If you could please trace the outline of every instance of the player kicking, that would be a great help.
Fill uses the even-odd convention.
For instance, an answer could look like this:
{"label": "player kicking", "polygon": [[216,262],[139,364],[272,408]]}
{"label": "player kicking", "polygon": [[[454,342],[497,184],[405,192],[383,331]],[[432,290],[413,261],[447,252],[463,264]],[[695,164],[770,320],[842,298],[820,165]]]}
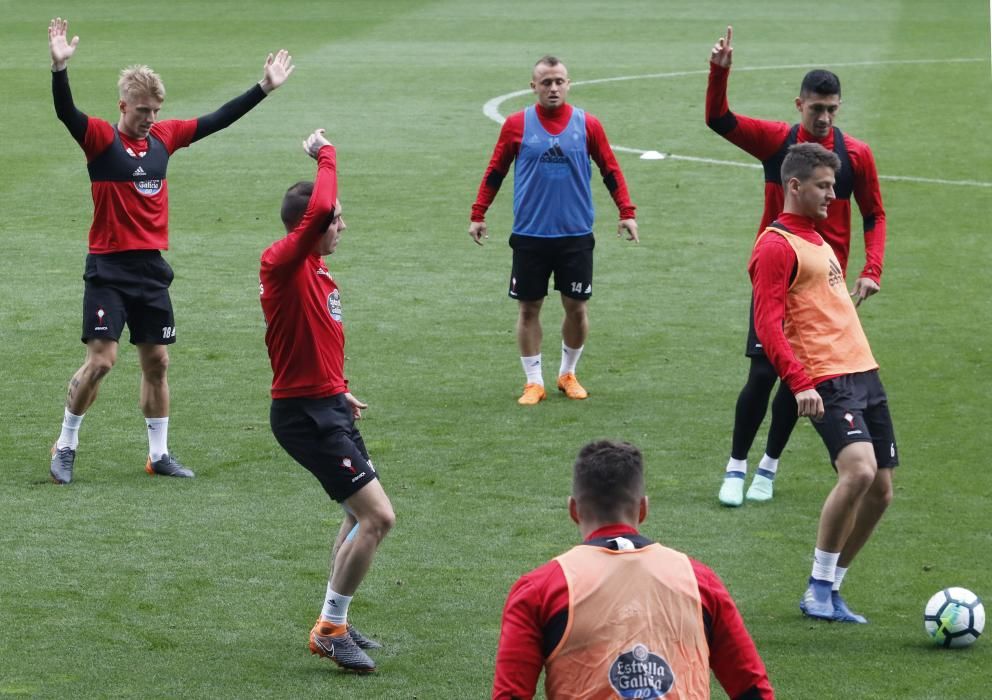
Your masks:
{"label": "player kicking", "polygon": [[268,247],[261,256],[260,299],[267,327],[265,339],[273,371],[270,424],[278,443],[298,462],[315,475],[329,496],[343,506],[345,515],[331,551],[332,568],[323,608],[310,634],[310,652],[333,660],[338,665],[361,673],[375,670],[375,663],[363,650],[382,646],[359,633],[347,620],[349,603],[368,570],[379,545],[394,524],[395,516],[354,421],[361,418],[361,410],[368,407],[349,392],[344,373],[344,337],[341,300],[338,288],[322,258],[334,252],[346,227],[337,196],[336,152],[319,129],[304,141],[304,150],[319,162],[316,182],[299,182],[285,193],[280,214],[288,235]]}
{"label": "player kicking", "polygon": [[878,368],[845,284],[842,269],[835,253],[814,226],[827,217],[841,159],[817,143],[791,145],[780,170],[785,194],[784,211],[757,239],[748,268],[754,291],[754,327],[774,368],[795,395],[799,416],[809,416],[825,444],[838,477],[821,510],[811,578],[799,606],[806,616],[822,619],[865,624],[865,618],[850,611],[839,591],[852,560],[868,540],[893,497],[892,474],[898,463],[894,432],[885,392],[878,375]]}
{"label": "player kicking", "polygon": [[146,66],[132,66],[122,71],[118,84],[120,116],[116,125],[84,114],[74,106],[67,75],[67,63],[75,52],[80,38],[67,39],[67,21],[60,18],[51,20],[48,31],[52,65],[52,87],[56,114],[85,152],[94,206],[84,277],[82,340],[86,345],[86,360],[69,381],[61,433],[52,449],[50,473],[53,482],[66,485],[72,480],[82,419],[96,398],[101,382],[116,363],[120,336],[127,324],[131,343],[137,346],[141,369],[140,405],[146,421],[149,449],[145,470],[149,473],[177,477],[195,476],[169,452],[167,441],[170,401],[167,346],[176,341],[176,327],[169,291],[174,273],[159,251],[168,249],[168,190],[165,172],[172,153],[232,124],[280,86],[293,71],[291,58],[284,49],[266,59],[262,81],[211,114],[196,119],[158,121],[166,91],[158,75]]}

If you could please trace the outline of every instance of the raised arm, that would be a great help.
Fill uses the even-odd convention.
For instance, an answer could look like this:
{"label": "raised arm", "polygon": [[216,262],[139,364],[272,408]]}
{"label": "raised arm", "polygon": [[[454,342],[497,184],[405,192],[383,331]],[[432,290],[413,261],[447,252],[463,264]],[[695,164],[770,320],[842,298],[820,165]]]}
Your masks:
{"label": "raised arm", "polygon": [[298,224],[282,239],[274,244],[267,250],[262,263],[274,271],[282,268],[289,272],[312,252],[317,241],[327,229],[332,220],[338,189],[335,147],[325,138],[323,129],[318,129],[302,142],[306,153],[317,160],[318,166],[317,175],[307,208]]}
{"label": "raised arm", "polygon": [[730,110],[727,93],[733,50],[731,46],[732,28],[728,26],[726,36],[719,39],[710,51],[710,68],[705,101],[705,120],[710,129],[759,160],[765,160],[777,151],[788,133],[789,125],[785,123],[756,119],[735,113]]}
{"label": "raised arm", "polygon": [[65,69],[69,60],[74,54],[79,42],[79,37],[74,35],[70,42],[67,39],[68,21],[58,17],[50,21],[48,31],[50,51],[53,71],[61,71]]}
{"label": "raised arm", "polygon": [[285,49],[281,49],[274,55],[269,53],[263,68],[263,78],[246,92],[223,105],[216,111],[198,118],[195,132],[192,139],[194,142],[231,125],[262,101],[266,96],[284,83],[295,68],[292,62],[292,58]]}
{"label": "raised arm", "polygon": [[52,19],[48,28],[50,50],[52,62],[52,91],[56,115],[66,126],[73,138],[81,145],[84,140],[88,123],[88,117],[75,107],[70,88],[66,69],[68,60],[74,53],[79,41],[78,36],[73,37],[71,41],[67,41],[67,21],[60,18]]}

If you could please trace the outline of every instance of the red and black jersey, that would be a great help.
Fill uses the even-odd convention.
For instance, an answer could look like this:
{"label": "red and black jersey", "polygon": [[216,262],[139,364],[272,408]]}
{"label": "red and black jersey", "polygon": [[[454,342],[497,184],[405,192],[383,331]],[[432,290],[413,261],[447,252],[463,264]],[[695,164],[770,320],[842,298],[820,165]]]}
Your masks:
{"label": "red and black jersey", "polygon": [[873,155],[868,145],[835,128],[824,140],[817,139],[799,124],[760,120],[731,112],[727,99],[728,69],[711,63],[706,98],[706,121],[711,128],[726,139],[762,162],[765,174],[765,202],[758,233],[764,230],[784,208],[784,196],[780,172],[781,164],[789,145],[794,143],[817,142],[836,153],[842,162],[842,169],[837,175],[836,198],[829,206],[827,219],[818,223],[818,229],[834,251],[845,273],[849,256],[851,237],[851,194],[855,198],[863,218],[865,265],[859,277],[865,277],[880,282],[884,257],[886,234],[886,222]]}
{"label": "red and black jersey", "polygon": [[89,252],[95,254],[112,253],[133,250],[168,250],[168,188],[166,174],[169,158],[173,152],[190,144],[196,128],[196,120],[168,120],[154,124],[147,139],[129,139],[108,122],[90,116],[82,146],[87,158],[94,209],[93,221],[89,233]]}
{"label": "red and black jersey", "polygon": [[[525,111],[509,115],[502,126],[496,146],[479,188],[476,200],[472,207],[471,220],[481,222],[499,190],[519,150],[524,131]],[[589,155],[599,168],[602,178],[618,209],[620,220],[635,218],[636,207],[632,204],[624,177],[600,121],[586,111],[586,145]],[[555,110],[548,110],[537,103],[536,112],[542,126],[551,134],[560,134],[566,129],[573,114],[573,107],[567,103]]]}
{"label": "red and black jersey", "polygon": [[[517,580],[511,589],[504,608],[496,660],[492,697],[504,700],[533,698],[547,656],[556,648],[566,629],[569,615],[569,593],[567,581],[559,563],[553,559]],[[708,566],[689,558],[697,580],[710,655],[709,662],[715,676],[730,698],[756,700],[774,699],[774,692],[759,654],[729,593],[717,575]],[[592,533],[585,543],[594,546],[607,546],[609,538],[625,537],[639,548],[651,543],[633,528],[619,524],[602,528]]]}
{"label": "red and black jersey", "polygon": [[261,255],[260,298],[266,325],[265,339],[273,372],[271,398],[320,398],[347,392],[347,384],[343,370],[345,341],[339,290],[322,258],[314,252],[316,244],[330,223],[337,195],[336,157],[334,146],[323,146],[318,155],[318,170],[314,188],[305,213],[298,225],[287,235],[267,248]]}
{"label": "red and black jersey", "polygon": [[257,84],[211,113],[191,120],[170,120],[154,123],[147,139],[130,139],[105,120],[89,117],[74,106],[66,69],[52,72],[52,89],[56,114],[83,149],[87,160],[94,206],[93,222],[89,234],[89,253],[102,254],[136,250],[164,250],[168,248],[168,190],[166,176],[169,157],[177,150],[229,126],[263,100],[267,93]]}

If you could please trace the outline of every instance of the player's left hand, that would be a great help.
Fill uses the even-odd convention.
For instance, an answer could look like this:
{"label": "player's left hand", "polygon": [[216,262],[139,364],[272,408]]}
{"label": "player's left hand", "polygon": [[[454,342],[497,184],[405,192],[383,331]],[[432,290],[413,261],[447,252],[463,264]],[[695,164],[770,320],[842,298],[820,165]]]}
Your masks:
{"label": "player's left hand", "polygon": [[345,392],[345,399],[351,407],[354,419],[359,421],[362,417],[362,410],[368,408],[368,404],[365,403],[358,399],[349,392]]}
{"label": "player's left hand", "polygon": [[265,93],[268,94],[282,85],[288,78],[295,68],[292,62],[292,56],[284,49],[280,49],[275,55],[269,54],[264,65],[264,73],[263,78],[259,83]]}
{"label": "player's left hand", "polygon": [[626,230],[626,237],[628,241],[639,242],[638,231],[638,226],[635,219],[623,219],[619,221],[617,232],[618,238],[623,236]]}
{"label": "player's left hand", "polygon": [[879,284],[870,278],[860,277],[856,281],[850,295],[855,301],[855,306],[858,307],[860,303],[870,296],[876,293],[880,290]]}

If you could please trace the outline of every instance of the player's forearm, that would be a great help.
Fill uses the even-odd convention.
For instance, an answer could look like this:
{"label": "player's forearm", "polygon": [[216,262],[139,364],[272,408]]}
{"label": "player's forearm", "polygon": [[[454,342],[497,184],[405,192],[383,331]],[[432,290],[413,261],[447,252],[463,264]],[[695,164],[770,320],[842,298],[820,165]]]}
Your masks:
{"label": "player's forearm", "polygon": [[718,66],[711,62],[705,102],[705,117],[707,125],[718,134],[724,135],[731,131],[736,125],[735,115],[730,111],[727,96],[727,88],[730,69]]}
{"label": "player's forearm", "polygon": [[65,124],[70,133],[76,141],[82,143],[88,125],[88,117],[75,107],[68,81],[67,69],[63,68],[62,70],[52,72],[52,88],[54,104],[57,117]]}
{"label": "player's forearm", "polygon": [[241,95],[231,100],[212,113],[198,118],[197,125],[192,141],[196,141],[225,128],[232,124],[260,103],[267,95],[258,83]]}
{"label": "player's forearm", "polygon": [[861,276],[868,278],[879,284],[883,268],[886,239],[886,222],[884,213],[864,218],[864,224],[865,264]]}

